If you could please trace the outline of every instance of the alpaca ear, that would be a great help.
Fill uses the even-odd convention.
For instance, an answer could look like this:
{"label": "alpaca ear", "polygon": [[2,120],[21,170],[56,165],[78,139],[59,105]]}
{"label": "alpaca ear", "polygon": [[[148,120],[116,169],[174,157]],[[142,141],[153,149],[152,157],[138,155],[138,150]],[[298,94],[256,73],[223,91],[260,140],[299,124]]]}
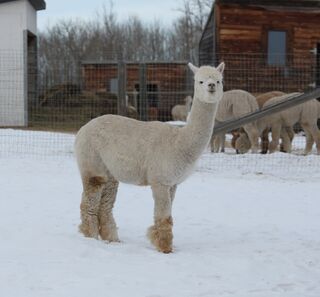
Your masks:
{"label": "alpaca ear", "polygon": [[199,68],[195,66],[191,63],[189,61],[188,66],[194,74],[199,70]]}
{"label": "alpaca ear", "polygon": [[216,69],[222,74],[224,71],[225,65],[224,61],[223,63],[222,61]]}

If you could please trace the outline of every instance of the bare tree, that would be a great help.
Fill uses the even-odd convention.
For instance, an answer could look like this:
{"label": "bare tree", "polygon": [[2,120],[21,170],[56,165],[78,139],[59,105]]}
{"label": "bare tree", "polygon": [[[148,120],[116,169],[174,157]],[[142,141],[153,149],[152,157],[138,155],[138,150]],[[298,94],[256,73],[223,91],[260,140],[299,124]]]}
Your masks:
{"label": "bare tree", "polygon": [[94,60],[99,61],[123,59],[132,61],[157,60],[171,61],[176,60],[197,60],[197,49],[200,37],[204,27],[212,4],[212,0],[183,0],[182,5],[179,9],[181,15],[173,24],[171,28],[163,27],[159,22],[145,23],[135,16],[129,17],[125,22],[118,22],[112,1],[101,9],[94,19],[90,21],[72,20],[63,20],[39,33],[39,47],[41,82],[48,84],[54,84],[63,81],[80,81],[81,63],[86,60]]}
{"label": "bare tree", "polygon": [[210,10],[213,4],[213,0],[183,0],[182,6],[179,10],[182,14],[174,24],[174,30],[173,34],[178,41],[178,48],[181,52],[177,53],[185,59],[197,60],[197,53],[198,45],[199,41],[207,20]]}

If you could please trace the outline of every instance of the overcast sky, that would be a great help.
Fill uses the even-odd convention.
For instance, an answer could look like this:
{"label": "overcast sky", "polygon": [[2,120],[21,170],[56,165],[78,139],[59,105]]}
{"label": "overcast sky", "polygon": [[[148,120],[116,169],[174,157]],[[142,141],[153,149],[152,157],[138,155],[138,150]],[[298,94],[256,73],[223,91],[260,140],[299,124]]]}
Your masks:
{"label": "overcast sky", "polygon": [[[174,19],[176,19],[179,15],[177,8],[181,6],[181,0],[161,0],[157,1],[151,0],[114,0],[114,12],[116,13],[119,20],[125,19],[130,15],[137,15],[144,21],[151,22],[155,19],[160,20],[163,25],[170,25]],[[46,26],[54,24],[58,20],[62,18],[71,18],[92,19],[96,14],[102,8],[104,4],[109,8],[109,0],[45,0],[47,4],[46,10],[38,12],[38,26],[39,30],[44,30]]]}

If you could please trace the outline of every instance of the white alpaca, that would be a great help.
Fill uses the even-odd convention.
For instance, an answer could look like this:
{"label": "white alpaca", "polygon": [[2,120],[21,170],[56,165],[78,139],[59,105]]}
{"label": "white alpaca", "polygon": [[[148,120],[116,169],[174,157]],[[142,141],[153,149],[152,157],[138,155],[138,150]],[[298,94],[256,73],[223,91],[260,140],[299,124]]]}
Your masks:
{"label": "white alpaca", "polygon": [[[232,90],[230,91],[224,92],[223,97],[219,105],[216,117],[216,124],[229,120],[242,117],[243,116],[258,110],[258,105],[256,100],[254,96],[247,92],[242,90]],[[252,152],[255,153],[258,151],[258,138],[259,134],[257,126],[255,122],[242,126],[247,133],[250,141],[252,145]],[[221,146],[224,151],[225,133],[222,133],[211,138],[211,152],[219,152]]]}
{"label": "white alpaca", "polygon": [[118,241],[117,227],[112,212],[119,182],[145,186],[150,185],[152,189],[154,201],[154,225],[148,229],[148,236],[151,241],[160,252],[168,253],[172,251],[172,224],[171,209],[177,186],[187,178],[193,171],[197,161],[209,143],[214,124],[214,120],[218,105],[223,94],[222,75],[224,68],[224,62],[216,68],[209,66],[196,67],[189,63],[189,67],[194,73],[194,98],[190,116],[186,125],[181,128],[159,122],[143,122],[115,115],[107,115],[94,119],[80,129],[76,137],[75,152],[83,184],[83,190],[81,206],[81,224],[78,229],[86,236],[96,238],[100,235],[101,239],[109,241]]}
{"label": "white alpaca", "polygon": [[[232,140],[234,144],[236,151],[242,154],[250,150],[251,144],[249,139],[246,133],[243,129],[240,129],[239,133],[235,134]],[[264,93],[256,97],[257,102],[260,110],[266,102],[273,98],[285,95],[285,93],[278,91],[272,91],[270,92]],[[264,154],[268,153],[269,141],[268,137],[269,133],[269,128],[267,128],[263,131],[259,131],[261,138],[261,153]],[[292,141],[294,134],[293,129],[281,129],[281,135],[282,143],[288,139]]]}
{"label": "white alpaca", "polygon": [[186,121],[187,119],[188,114],[191,108],[192,101],[192,97],[191,96],[187,96],[184,100],[185,100],[185,105],[176,105],[173,107],[171,112],[173,120],[176,121]]}
{"label": "white alpaca", "polygon": [[[272,153],[278,148],[281,131],[282,129],[291,130],[295,123],[300,123],[306,135],[306,144],[304,153],[307,154],[311,152],[313,143],[316,142],[317,151],[320,155],[320,133],[317,125],[317,121],[320,116],[320,103],[315,99],[314,99],[277,113],[265,117],[258,121],[259,130],[262,131],[266,128],[271,128],[272,136],[272,140],[269,146],[269,152]],[[288,99],[290,97],[299,95],[302,93],[293,93],[271,99],[264,104],[264,107],[272,105]],[[287,152],[291,152],[291,141],[286,137],[283,142],[284,150]]]}

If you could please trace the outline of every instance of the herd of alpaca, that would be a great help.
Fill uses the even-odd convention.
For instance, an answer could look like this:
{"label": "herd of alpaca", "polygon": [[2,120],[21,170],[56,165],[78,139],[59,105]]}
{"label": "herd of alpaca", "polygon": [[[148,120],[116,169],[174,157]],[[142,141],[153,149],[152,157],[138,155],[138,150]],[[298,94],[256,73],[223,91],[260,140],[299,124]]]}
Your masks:
{"label": "herd of alpaca", "polygon": [[81,205],[81,222],[79,229],[85,236],[112,242],[119,241],[117,229],[113,214],[113,208],[117,193],[119,182],[151,187],[154,201],[154,225],[148,229],[148,237],[157,250],[164,253],[172,253],[172,230],[173,222],[171,212],[172,205],[177,187],[181,183],[192,173],[197,161],[208,146],[212,134],[219,102],[223,95],[222,75],[224,68],[224,62],[217,67],[203,66],[199,68],[189,63],[190,68],[194,74],[194,97],[187,123],[184,127],[178,127],[160,122],[145,122],[114,115],[105,115],[92,120],[80,129],[76,137],[75,146],[75,153],[82,181],[83,189]]}
{"label": "herd of alpaca", "polygon": [[[245,125],[236,131],[232,131],[233,136],[231,143],[237,153],[246,153],[251,149],[252,154],[258,152],[259,148],[259,136],[261,139],[261,153],[272,153],[276,151],[281,138],[280,151],[290,153],[292,149],[292,141],[294,137],[294,132],[293,128],[295,124],[299,123],[306,135],[306,143],[304,153],[308,154],[311,152],[313,144],[316,143],[317,153],[320,154],[320,132],[317,125],[317,121],[320,117],[320,102],[314,99],[302,104],[262,118],[258,120]],[[262,94],[256,97],[245,91],[241,90],[231,90],[224,93],[223,97],[220,102],[216,117],[216,124],[229,120],[237,118],[277,103],[288,99],[294,96],[300,95],[300,93],[292,93],[288,94],[278,91],[274,91]],[[211,152],[224,152],[225,142],[225,133],[212,136],[211,143]],[[271,131],[271,141],[269,144],[269,131]]]}
{"label": "herd of alpaca", "polygon": [[[316,143],[317,153],[320,154],[320,132],[317,125],[317,122],[320,117],[320,102],[314,99],[293,107],[292,107],[280,112],[266,116],[256,121],[260,137],[261,137],[262,153],[267,153],[268,150],[271,153],[275,152],[279,145],[280,137],[282,141],[281,146],[281,151],[290,153],[292,148],[292,142],[294,135],[293,128],[295,124],[300,124],[306,135],[306,143],[304,151],[304,154],[308,154],[311,152],[313,144]],[[284,94],[280,92],[270,92],[256,98],[261,109],[288,99],[290,97],[299,95],[301,93],[296,93]],[[249,135],[242,130],[234,142],[236,150],[241,153],[245,153],[250,150],[251,146]],[[271,131],[271,141],[269,144],[268,135],[269,131]]]}

